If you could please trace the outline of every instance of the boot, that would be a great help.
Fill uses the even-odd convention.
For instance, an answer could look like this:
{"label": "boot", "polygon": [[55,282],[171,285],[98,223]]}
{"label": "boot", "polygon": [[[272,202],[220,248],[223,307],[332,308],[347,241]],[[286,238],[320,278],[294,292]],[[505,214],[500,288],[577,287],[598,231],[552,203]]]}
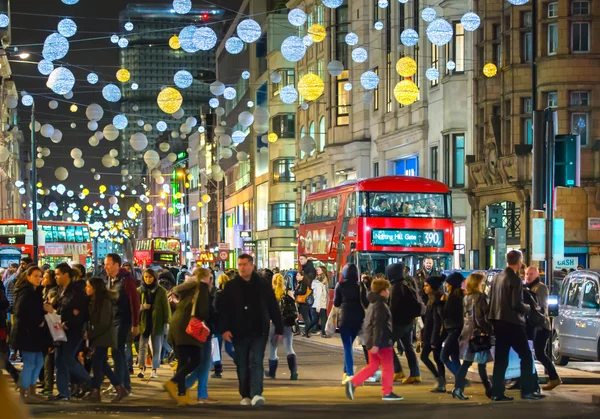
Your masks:
{"label": "boot", "polygon": [[222,364],[219,363],[214,365],[214,373],[212,374],[212,378],[218,378],[218,379],[222,378],[223,368]]}
{"label": "boot", "polygon": [[276,359],[274,360],[269,360],[269,368],[268,372],[264,373],[267,378],[275,379],[276,377],[276,372],[278,365],[278,360]]}
{"label": "boot", "polygon": [[86,394],[83,398],[83,400],[93,403],[99,403],[103,400],[101,400],[101,396],[100,389],[93,388],[88,394]]}
{"label": "boot", "polygon": [[287,356],[287,360],[291,375],[289,380],[298,380],[297,365],[297,358],[295,354],[292,354]]}
{"label": "boot", "polygon": [[445,377],[438,377],[437,379],[438,383],[438,386],[432,390],[430,391],[433,393],[446,393],[446,381]]}
{"label": "boot", "polygon": [[116,396],[112,399],[113,404],[114,403],[117,403],[121,401],[121,400],[129,395],[129,392],[121,385],[120,385],[116,387],[115,388],[117,392]]}
{"label": "boot", "polygon": [[41,400],[32,398],[30,395],[30,391],[29,388],[26,388],[20,387],[20,392],[21,400],[26,404],[35,404],[40,403],[43,401]]}
{"label": "boot", "polygon": [[562,384],[562,382],[560,378],[558,378],[554,380],[548,380],[547,385],[543,387],[543,390],[548,391],[552,390],[558,386]]}
{"label": "boot", "polygon": [[37,392],[36,385],[32,385],[29,389],[29,397],[39,402],[42,402],[47,400],[47,398],[41,395],[38,395]]}

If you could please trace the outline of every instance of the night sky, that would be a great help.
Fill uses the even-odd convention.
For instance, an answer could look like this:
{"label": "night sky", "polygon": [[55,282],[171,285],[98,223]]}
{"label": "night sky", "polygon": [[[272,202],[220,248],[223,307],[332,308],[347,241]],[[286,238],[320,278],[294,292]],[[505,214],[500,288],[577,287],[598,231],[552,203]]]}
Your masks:
{"label": "night sky", "polygon": [[[19,91],[25,90],[33,94],[43,94],[44,98],[36,95],[36,119],[42,123],[49,123],[63,132],[63,140],[57,144],[37,133],[38,146],[47,147],[51,150],[51,155],[45,159],[45,166],[39,172],[45,188],[57,183],[54,173],[55,167],[64,166],[69,170],[69,178],[62,183],[78,192],[80,183],[96,191],[99,184],[116,184],[120,183],[119,168],[108,169],[101,165],[101,158],[112,148],[120,149],[120,138],[111,143],[103,139],[98,147],[91,147],[87,142],[93,131],[88,130],[85,107],[95,101],[105,109],[105,114],[99,125],[99,131],[111,121],[114,114],[120,108],[118,103],[110,104],[103,99],[101,94],[102,80],[114,80],[119,66],[118,60],[120,48],[107,39],[111,34],[124,32],[119,24],[119,14],[129,2],[121,0],[80,0],[78,4],[71,6],[65,5],[59,0],[11,0],[12,47],[18,47],[19,53],[28,52],[32,55],[24,60],[12,55],[11,64],[14,80]],[[70,51],[62,61],[78,67],[70,67],[77,80],[74,90],[74,97],[69,101],[52,93],[45,85],[47,78],[38,72],[37,63],[41,58],[41,51],[44,40],[50,33],[55,32],[58,22],[65,17],[73,19],[78,26],[77,34],[69,39]],[[31,109],[19,104],[18,110],[20,125],[26,138],[25,147],[30,148],[28,122],[31,117]],[[241,0],[216,0],[204,2],[193,1],[193,7],[212,4],[222,6],[231,13],[239,7]],[[76,169],[69,154],[75,146],[83,150],[84,168]],[[95,72],[100,76],[101,82],[94,86],[86,82],[88,72]],[[93,167],[103,175],[101,181],[95,181],[89,170]],[[52,111],[48,106],[48,102],[53,99],[60,101],[58,109]],[[132,1],[138,3],[171,5],[169,1]],[[79,104],[79,110],[72,114],[69,109],[71,103]],[[78,123],[76,130],[69,127],[72,122]],[[102,38],[97,40],[86,40],[90,38]]]}

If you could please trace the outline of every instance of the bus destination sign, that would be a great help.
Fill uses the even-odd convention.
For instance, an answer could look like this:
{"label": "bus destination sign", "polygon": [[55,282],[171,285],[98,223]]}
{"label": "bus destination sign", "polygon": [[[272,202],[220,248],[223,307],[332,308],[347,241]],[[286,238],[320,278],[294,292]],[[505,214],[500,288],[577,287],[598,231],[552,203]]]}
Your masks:
{"label": "bus destination sign", "polygon": [[397,229],[373,229],[372,232],[371,244],[377,246],[390,246],[413,247],[417,247],[440,248],[444,247],[444,230],[419,230]]}

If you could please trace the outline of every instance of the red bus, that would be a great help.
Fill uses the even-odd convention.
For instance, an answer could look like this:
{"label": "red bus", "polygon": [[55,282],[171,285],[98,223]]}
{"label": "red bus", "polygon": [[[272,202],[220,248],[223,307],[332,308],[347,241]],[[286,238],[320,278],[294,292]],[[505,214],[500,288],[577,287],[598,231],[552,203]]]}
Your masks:
{"label": "red bus", "polygon": [[[38,231],[46,234],[40,234],[38,253],[39,259],[43,264],[47,263],[53,267],[62,262],[73,262],[88,266],[92,255],[92,243],[88,224],[84,223],[55,221],[40,221],[38,223]],[[18,263],[23,256],[33,257],[33,225],[32,221],[21,219],[0,220],[0,267],[6,267],[11,263]]]}
{"label": "red bus", "polygon": [[341,270],[345,264],[351,262],[357,265],[361,273],[384,273],[387,265],[403,261],[413,275],[427,256],[433,258],[436,270],[450,269],[454,249],[453,228],[451,208],[451,191],[444,183],[424,178],[407,176],[389,176],[347,182],[343,185],[314,193],[308,196],[304,205],[299,228],[298,255],[306,254],[316,266],[323,265],[331,275],[333,288],[340,278]]}
{"label": "red bus", "polygon": [[134,252],[134,263],[138,266],[146,267],[152,265],[180,265],[182,255],[181,242],[179,239],[171,237],[157,237],[159,238],[141,239],[136,241],[136,248]]}

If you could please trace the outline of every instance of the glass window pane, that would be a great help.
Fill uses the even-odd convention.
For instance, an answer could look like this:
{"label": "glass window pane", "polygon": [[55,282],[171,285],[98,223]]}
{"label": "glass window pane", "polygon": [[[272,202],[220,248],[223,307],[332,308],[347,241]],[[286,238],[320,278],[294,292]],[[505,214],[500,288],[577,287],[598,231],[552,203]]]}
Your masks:
{"label": "glass window pane", "polygon": [[406,193],[370,192],[368,193],[361,193],[361,212],[366,213],[372,217],[416,217],[439,218],[449,218],[446,208],[445,198],[446,194],[418,193]]}

